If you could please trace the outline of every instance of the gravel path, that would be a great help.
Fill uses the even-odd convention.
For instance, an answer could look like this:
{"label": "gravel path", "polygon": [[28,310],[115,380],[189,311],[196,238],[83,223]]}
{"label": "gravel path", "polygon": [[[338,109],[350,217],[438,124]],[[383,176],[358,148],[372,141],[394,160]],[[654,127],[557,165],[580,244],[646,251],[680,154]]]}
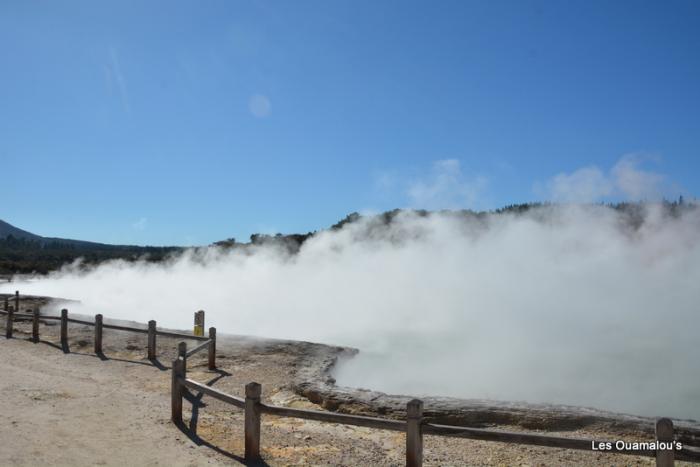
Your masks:
{"label": "gravel path", "polygon": [[88,355],[66,354],[48,345],[31,343],[17,339],[6,340],[0,340],[0,371],[3,376],[0,382],[0,430],[2,441],[0,448],[0,465],[183,465],[192,466],[224,464],[227,459],[204,446],[197,446],[169,422],[169,400],[161,390],[168,374],[148,366],[115,361],[104,361]]}

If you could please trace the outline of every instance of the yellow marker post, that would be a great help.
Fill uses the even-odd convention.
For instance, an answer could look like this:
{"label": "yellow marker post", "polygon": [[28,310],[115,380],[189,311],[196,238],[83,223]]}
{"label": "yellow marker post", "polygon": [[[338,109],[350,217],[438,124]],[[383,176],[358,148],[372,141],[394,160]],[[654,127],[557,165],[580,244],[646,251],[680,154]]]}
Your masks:
{"label": "yellow marker post", "polygon": [[201,310],[194,313],[194,336],[204,336],[205,322],[205,314],[204,310]]}

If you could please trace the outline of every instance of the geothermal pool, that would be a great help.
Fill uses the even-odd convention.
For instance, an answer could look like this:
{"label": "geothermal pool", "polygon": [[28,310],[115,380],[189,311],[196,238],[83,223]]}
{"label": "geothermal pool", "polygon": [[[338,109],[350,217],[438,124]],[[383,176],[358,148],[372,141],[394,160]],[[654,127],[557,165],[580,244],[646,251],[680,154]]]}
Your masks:
{"label": "geothermal pool", "polygon": [[631,228],[629,219],[608,207],[547,208],[524,215],[501,215],[479,220],[444,214],[400,216],[387,226],[370,219],[312,237],[295,256],[267,246],[245,253],[215,249],[188,253],[165,264],[110,262],[86,272],[74,267],[30,283],[0,284],[0,290],[82,300],[70,311],[145,322],[155,318],[162,326],[190,328],[194,310],[206,309],[208,325],[216,326],[219,332],[313,341],[359,348],[362,352],[336,369],[337,384],[414,395],[432,395],[569,404],[643,415],[700,419],[700,360],[697,355],[700,321],[700,216],[695,209],[673,218],[652,207],[644,212],[640,223]]}

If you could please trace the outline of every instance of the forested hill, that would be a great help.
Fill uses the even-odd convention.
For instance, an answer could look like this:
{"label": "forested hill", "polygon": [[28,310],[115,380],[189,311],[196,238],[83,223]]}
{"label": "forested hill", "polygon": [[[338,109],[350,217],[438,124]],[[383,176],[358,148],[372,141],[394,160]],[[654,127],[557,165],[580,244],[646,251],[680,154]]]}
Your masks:
{"label": "forested hill", "polygon": [[[161,261],[173,254],[183,251],[184,247],[161,247],[117,245],[110,245],[77,240],[43,237],[17,228],[0,220],[0,274],[5,275],[17,273],[47,273],[82,257],[84,265],[89,265],[112,259],[122,259],[132,261],[140,259],[155,262]],[[246,250],[262,245],[275,245],[286,249],[292,254],[297,253],[305,241],[317,233],[309,232],[304,234],[278,234],[274,235],[256,234],[250,235],[250,241],[242,243],[232,238],[214,243],[213,246],[225,249],[241,249]],[[485,221],[492,216],[509,214],[514,215],[521,215],[531,211],[541,212],[544,216],[549,208],[558,206],[539,203],[526,203],[506,206],[497,210],[476,212],[470,210],[444,211],[440,214],[453,216],[470,221]],[[638,228],[645,220],[645,203],[618,203],[606,205],[619,213],[624,224],[633,229]],[[682,198],[673,202],[664,201],[661,205],[667,216],[679,216],[685,211],[698,209],[697,201],[686,204]],[[376,228],[390,225],[404,210],[397,209],[371,216],[371,224]],[[359,213],[352,213],[328,228],[337,231],[347,224],[357,222],[364,218]],[[423,210],[413,210],[414,215],[429,216],[437,213]]]}
{"label": "forested hill", "polygon": [[[349,224],[364,220],[369,221],[372,230],[390,226],[401,214],[409,212],[416,216],[423,217],[434,215],[444,215],[470,222],[486,222],[494,216],[507,215],[524,215],[528,213],[537,213],[535,217],[546,218],[552,211],[566,206],[565,204],[539,203],[530,203],[512,204],[491,211],[455,210],[448,210],[436,211],[396,209],[368,216],[364,216],[356,212],[350,214],[329,228],[329,230],[338,230]],[[659,206],[665,216],[674,217],[680,216],[685,212],[698,209],[698,201],[685,202],[681,196],[677,201],[664,201],[660,203],[632,203],[628,202],[607,204],[585,205],[578,205],[585,207],[599,207],[603,206],[614,210],[619,214],[621,223],[631,229],[637,229],[642,225],[647,214],[647,207],[653,204]],[[239,243],[232,239],[217,242],[213,245],[228,248],[245,248],[256,245],[270,244],[284,247],[291,253],[297,252],[305,241],[317,233],[310,232],[305,234],[274,235],[260,234],[251,235],[249,243]]]}

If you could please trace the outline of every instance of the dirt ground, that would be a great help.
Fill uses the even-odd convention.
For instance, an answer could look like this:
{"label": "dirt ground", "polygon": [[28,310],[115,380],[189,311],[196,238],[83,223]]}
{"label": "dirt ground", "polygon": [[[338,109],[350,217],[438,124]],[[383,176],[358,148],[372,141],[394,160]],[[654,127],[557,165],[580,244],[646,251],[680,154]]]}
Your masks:
{"label": "dirt ground", "polygon": [[[0,327],[0,412],[0,465],[178,465],[187,466],[244,464],[243,411],[200,394],[191,394],[184,403],[186,427],[177,427],[170,422],[170,362],[175,355],[177,339],[158,338],[158,361],[145,360],[146,335],[105,330],[104,341],[105,355],[102,359],[92,353],[92,327],[69,325],[70,352],[64,353],[58,345],[58,325],[41,325],[42,342],[35,344],[28,340],[30,329],[29,323],[17,323],[14,339],[5,339],[4,315]],[[404,438],[401,433],[269,416],[264,416],[262,427],[262,454],[267,465],[346,465],[351,466],[404,465]],[[315,344],[260,340],[235,336],[220,336],[217,349],[217,371],[206,370],[206,351],[188,361],[188,377],[241,397],[245,383],[256,381],[262,384],[264,401],[280,405],[318,409],[315,405],[293,392],[290,383],[305,352]],[[654,460],[646,458],[425,436],[424,465],[494,465],[498,466],[525,465],[654,465]],[[563,436],[618,439],[605,433],[578,430],[559,434]]]}

